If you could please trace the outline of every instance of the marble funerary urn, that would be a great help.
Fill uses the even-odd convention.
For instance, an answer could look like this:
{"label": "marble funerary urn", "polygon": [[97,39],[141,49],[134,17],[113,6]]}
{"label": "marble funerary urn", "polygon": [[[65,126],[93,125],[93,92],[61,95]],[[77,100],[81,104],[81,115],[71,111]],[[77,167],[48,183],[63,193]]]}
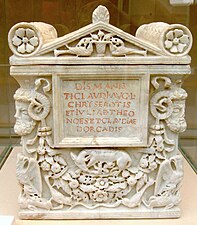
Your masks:
{"label": "marble funerary urn", "polygon": [[20,210],[19,215],[21,219],[82,219],[127,218],[175,218],[180,216],[179,204],[181,200],[179,191],[183,176],[183,158],[178,152],[178,134],[186,130],[185,111],[185,101],[188,94],[181,87],[183,81],[190,72],[190,63],[191,59],[188,55],[192,45],[192,36],[190,32],[185,26],[177,24],[171,25],[159,22],[140,26],[136,32],[135,37],[109,24],[109,12],[105,6],[97,6],[92,15],[92,23],[78,30],[61,37],[57,37],[57,32],[53,26],[41,22],[19,23],[12,27],[8,36],[10,48],[14,54],[10,58],[10,74],[16,79],[20,86],[14,95],[16,110],[14,131],[21,136],[22,151],[17,156],[17,178],[21,187],[21,193],[19,197]]}

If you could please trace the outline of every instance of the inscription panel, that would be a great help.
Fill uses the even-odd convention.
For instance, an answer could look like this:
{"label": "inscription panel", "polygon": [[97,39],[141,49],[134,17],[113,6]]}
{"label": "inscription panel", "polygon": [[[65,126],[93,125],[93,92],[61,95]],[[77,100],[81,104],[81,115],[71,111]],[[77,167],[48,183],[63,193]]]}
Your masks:
{"label": "inscription panel", "polygon": [[147,142],[148,92],[149,84],[149,80],[147,75],[143,74],[144,75],[136,75],[128,76],[127,79],[117,75],[112,79],[106,79],[105,76],[95,79],[91,77],[85,79],[73,78],[68,78],[62,75],[56,75],[55,90],[58,90],[54,97],[54,102],[60,103],[54,107],[54,127],[56,136],[54,136],[55,146],[60,147],[71,147],[75,145],[80,147],[95,146],[104,146],[109,147],[120,146],[145,146]]}

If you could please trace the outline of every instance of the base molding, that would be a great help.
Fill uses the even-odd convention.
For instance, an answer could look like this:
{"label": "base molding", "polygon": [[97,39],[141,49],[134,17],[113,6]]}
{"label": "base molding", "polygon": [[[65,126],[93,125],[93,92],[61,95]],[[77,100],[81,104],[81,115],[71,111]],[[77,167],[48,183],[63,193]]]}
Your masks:
{"label": "base molding", "polygon": [[43,210],[38,212],[23,210],[22,209],[19,213],[19,218],[24,220],[29,219],[35,219],[39,220],[46,219],[76,219],[74,220],[83,219],[90,219],[88,220],[95,219],[140,219],[145,218],[143,219],[154,218],[179,218],[181,214],[181,212],[180,208],[176,207],[173,208],[168,210],[160,209],[149,210],[140,208],[128,209],[125,208],[127,207],[119,207],[115,209],[108,209],[101,207],[97,209],[93,210],[88,210],[81,207],[76,208],[78,209],[73,209],[69,211],[68,210],[64,210],[52,211],[50,212],[46,210]]}

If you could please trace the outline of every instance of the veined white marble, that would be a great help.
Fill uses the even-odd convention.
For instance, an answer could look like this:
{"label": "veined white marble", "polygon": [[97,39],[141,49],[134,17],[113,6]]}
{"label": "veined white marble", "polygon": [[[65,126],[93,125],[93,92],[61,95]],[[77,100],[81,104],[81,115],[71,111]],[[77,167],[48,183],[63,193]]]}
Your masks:
{"label": "veined white marble", "polygon": [[19,23],[11,28],[8,38],[10,48],[13,52],[10,61],[11,66],[10,73],[18,82],[20,86],[14,96],[16,108],[16,123],[14,127],[16,133],[21,136],[22,151],[17,157],[17,177],[22,189],[19,198],[20,210],[19,214],[22,219],[63,219],[128,218],[171,218],[180,216],[180,210],[178,206],[181,200],[179,191],[183,175],[183,159],[178,153],[178,134],[186,130],[185,111],[185,101],[188,94],[181,87],[183,81],[190,72],[189,64],[191,60],[188,54],[192,46],[192,36],[188,28],[180,24],[152,23],[139,27],[135,36],[129,34],[109,24],[109,13],[106,7],[99,5],[92,15],[92,23],[80,29],[62,37],[58,37],[55,28],[45,23]]}

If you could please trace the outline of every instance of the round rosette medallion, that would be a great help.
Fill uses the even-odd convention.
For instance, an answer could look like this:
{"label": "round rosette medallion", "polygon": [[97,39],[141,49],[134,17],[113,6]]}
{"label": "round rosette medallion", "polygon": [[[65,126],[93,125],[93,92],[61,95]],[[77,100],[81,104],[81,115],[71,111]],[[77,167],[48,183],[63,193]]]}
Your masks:
{"label": "round rosette medallion", "polygon": [[21,22],[23,23],[19,23],[12,27],[10,31],[9,32],[8,39],[10,48],[16,56],[28,57],[36,54],[40,49],[43,43],[43,38],[39,31],[35,26],[30,23]]}
{"label": "round rosette medallion", "polygon": [[182,25],[176,24],[172,24],[174,25],[169,25],[168,30],[167,28],[163,35],[163,49],[167,54],[172,55],[182,56],[188,54],[192,46],[192,37],[191,33],[188,28]]}

